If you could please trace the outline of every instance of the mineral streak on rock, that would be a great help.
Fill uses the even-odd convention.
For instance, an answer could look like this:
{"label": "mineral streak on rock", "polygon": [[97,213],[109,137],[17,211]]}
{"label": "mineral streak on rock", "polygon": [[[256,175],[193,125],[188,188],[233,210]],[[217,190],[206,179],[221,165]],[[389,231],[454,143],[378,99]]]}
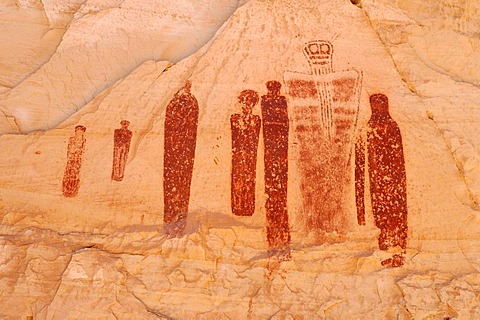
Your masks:
{"label": "mineral streak on rock", "polygon": [[[480,214],[480,67],[480,1],[450,0],[363,0],[358,8],[347,1],[277,0],[240,0],[243,4],[208,44],[190,56],[190,42],[198,33],[183,33],[193,27],[200,32],[213,20],[204,18],[239,0],[88,0],[37,1],[5,0],[0,5],[0,37],[7,59],[0,59],[1,97],[0,127],[36,130],[28,124],[44,124],[45,132],[0,135],[0,319],[114,319],[431,319],[480,320]],[[356,138],[371,118],[370,94],[383,93],[389,98],[389,112],[400,128],[407,176],[408,231],[406,250],[398,246],[381,251],[377,243],[381,230],[375,225],[370,188],[367,143],[368,132],[363,131],[362,159],[350,159],[350,181],[340,200],[345,211],[336,213],[335,219],[346,213],[348,235],[328,234],[321,238],[306,232],[305,184],[315,192],[324,188],[322,180],[309,182],[305,176],[311,156],[330,170],[328,151],[318,149],[320,142],[302,146],[298,137],[322,128],[315,76],[297,75],[296,89],[282,80],[285,69],[309,74],[310,67],[302,51],[304,43],[319,37],[330,41],[334,47],[333,66],[337,72],[322,75],[324,80],[352,67],[363,72]],[[288,215],[291,239],[290,262],[279,262],[288,256],[284,248],[268,247],[264,169],[263,131],[259,132],[255,215],[242,217],[231,214],[231,114],[243,112],[236,99],[243,89],[254,89],[261,97],[253,112],[262,119],[261,96],[267,94],[266,81],[280,80],[289,111],[288,172]],[[165,108],[189,78],[193,83],[191,90],[202,109],[198,116],[197,138],[186,229],[181,237],[167,237],[163,231],[163,181]],[[75,198],[63,197],[61,184],[67,160],[67,144],[79,123],[89,131],[81,164],[80,190]],[[336,124],[333,142],[341,129],[347,130],[355,110],[342,105],[357,105],[350,96],[359,74],[332,80],[332,117],[345,114],[345,122]],[[111,181],[114,131],[123,119],[131,121],[132,138],[123,182]],[[354,163],[363,163],[365,227],[357,226]],[[316,116],[317,122],[296,120],[296,108]],[[58,8],[59,23],[43,24],[52,7]],[[190,12],[205,12],[202,24],[189,20]],[[27,24],[37,31],[31,37],[19,29]],[[183,56],[171,62],[159,61],[179,54]],[[58,115],[69,120],[56,127]],[[178,213],[177,220],[185,222],[186,213]],[[9,12],[20,12],[19,19]]]}
{"label": "mineral streak on rock", "polygon": [[[364,187],[365,171],[369,173],[370,189],[373,215],[375,224],[380,230],[378,241],[379,248],[384,251],[397,246],[405,250],[407,241],[407,197],[406,174],[402,140],[400,129],[389,113],[388,97],[383,94],[375,94],[370,96],[372,114],[367,126],[366,148],[361,136],[356,145],[356,160],[355,177],[357,212],[359,224],[365,224]],[[382,265],[398,266],[403,265],[403,257],[395,254],[391,259],[383,260]],[[367,171],[365,167],[365,158],[368,158]],[[368,157],[364,156],[365,149]]]}
{"label": "mineral streak on rock", "polygon": [[315,230],[318,234],[333,232],[345,232],[347,227],[344,190],[350,182],[350,158],[354,143],[353,138],[357,121],[361,83],[361,73],[355,70],[333,72],[331,60],[333,47],[328,41],[312,41],[305,44],[304,51],[312,68],[312,74],[286,71],[284,77],[288,94],[291,97],[294,139],[298,145],[296,154],[300,178],[300,188],[303,201],[303,212],[301,218],[307,230]]}
{"label": "mineral streak on rock", "polygon": [[84,152],[86,140],[84,137],[84,134],[87,128],[81,125],[77,125],[75,128],[75,134],[71,137],[69,139],[67,150],[67,162],[64,174],[62,186],[63,195],[66,197],[75,197],[78,193],[80,182],[80,172],[82,161],[82,157]]}
{"label": "mineral streak on rock", "polygon": [[178,91],[168,105],[166,110],[164,134],[164,179],[163,183],[164,191],[164,218],[165,228],[167,233],[174,236],[181,235],[185,227],[189,204],[191,182],[195,155],[199,107],[196,99],[191,93],[191,82],[188,80],[184,87]]}
{"label": "mineral streak on rock", "polygon": [[130,122],[126,120],[122,120],[120,123],[122,127],[114,131],[114,142],[113,159],[112,172],[111,179],[117,181],[121,181],[123,180],[125,168],[130,146],[130,142],[132,137],[132,131],[128,129]]}
{"label": "mineral streak on rock", "polygon": [[257,153],[261,120],[259,116],[252,114],[252,108],[258,103],[259,97],[255,91],[251,90],[244,90],[239,94],[238,101],[242,107],[242,114],[235,114],[231,115],[230,119],[232,135],[232,162],[231,185],[231,200],[232,214],[240,216],[252,216],[255,210],[255,194],[256,172]]}
{"label": "mineral streak on rock", "polygon": [[277,247],[285,245],[290,242],[290,236],[287,205],[288,162],[288,145],[289,123],[287,104],[285,96],[280,95],[281,84],[277,81],[268,81],[266,84],[268,91],[267,95],[262,96],[261,103],[263,123],[265,178],[265,191],[267,195],[266,205],[267,225],[267,240],[270,247]]}

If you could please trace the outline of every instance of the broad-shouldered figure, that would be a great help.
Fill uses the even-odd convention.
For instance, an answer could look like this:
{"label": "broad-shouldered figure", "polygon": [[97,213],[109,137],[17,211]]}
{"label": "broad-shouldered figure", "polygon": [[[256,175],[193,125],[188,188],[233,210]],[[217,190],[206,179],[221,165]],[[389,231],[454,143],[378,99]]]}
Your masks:
{"label": "broad-shouldered figure", "polygon": [[164,221],[167,233],[172,236],[181,236],[185,227],[189,204],[191,183],[194,163],[199,109],[197,100],[191,92],[191,82],[188,80],[184,87],[177,92],[166,108],[164,144],[164,179],[163,183],[164,191]]}

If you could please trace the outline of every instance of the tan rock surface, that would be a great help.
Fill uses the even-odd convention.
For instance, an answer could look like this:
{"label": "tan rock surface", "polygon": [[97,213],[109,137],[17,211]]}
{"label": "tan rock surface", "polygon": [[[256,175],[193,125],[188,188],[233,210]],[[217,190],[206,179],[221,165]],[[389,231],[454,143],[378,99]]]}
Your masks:
{"label": "tan rock surface", "polygon": [[[199,31],[196,18],[158,19],[154,1],[106,2],[45,1],[41,3],[5,3],[9,17],[32,14],[31,21],[41,20],[39,27],[69,25],[50,61],[31,74],[52,51],[52,41],[38,37],[36,28],[19,29],[35,40],[14,47],[32,61],[16,71],[21,55],[12,55],[6,60],[5,87],[0,105],[6,116],[0,124],[4,133],[17,123],[21,131],[52,128],[44,132],[0,135],[0,198],[1,221],[0,282],[0,317],[15,320],[32,314],[35,319],[338,319],[474,319],[480,317],[479,265],[480,135],[480,89],[478,5],[473,1],[400,1],[364,0],[357,7],[349,1],[249,1],[241,6],[235,1],[223,3]],[[285,262],[268,256],[263,132],[260,137],[256,170],[255,211],[251,218],[231,214],[231,147],[230,114],[242,112],[236,97],[247,88],[265,96],[267,80],[282,82],[281,94],[287,96],[290,116],[295,103],[284,82],[284,72],[309,73],[311,69],[302,51],[305,42],[325,39],[333,44],[333,70],[356,70],[362,74],[357,134],[370,118],[369,95],[382,92],[389,97],[390,113],[400,128],[405,156],[408,209],[408,235],[404,266],[386,269],[380,262],[393,254],[379,249],[371,205],[367,196],[366,226],[357,226],[353,164],[348,171],[349,178],[342,201],[346,211],[345,234],[332,232],[320,235],[305,227],[300,163],[303,159],[291,130],[289,146],[288,211],[291,234],[291,259]],[[164,124],[167,105],[188,79],[199,107],[198,128],[187,225],[183,236],[170,238],[163,231]],[[86,127],[78,196],[70,198],[62,196],[62,186],[69,140],[78,124]],[[123,181],[111,181],[113,133],[123,119],[129,120],[132,137]],[[170,48],[150,39],[165,33],[161,25],[177,31],[196,29],[205,39],[234,8],[238,8],[205,46],[191,54],[198,43],[169,42]],[[200,22],[215,3],[206,1],[201,6],[179,1],[172,9],[188,15],[201,9]],[[27,43],[33,49],[31,56],[21,50]],[[196,35],[179,35],[181,39],[193,40]],[[260,102],[252,112],[261,116]],[[41,7],[46,16],[37,15]]]}
{"label": "tan rock surface", "polygon": [[[13,118],[20,132],[28,132],[51,129],[85,105],[103,90],[125,76],[145,61],[162,59],[176,62],[195,51],[207,41],[239,4],[239,0],[223,1],[221,5],[208,0],[202,2],[192,1],[183,3],[176,1],[113,1],[101,2],[92,0],[86,1],[70,1],[47,1],[44,6],[40,0],[34,8],[28,7],[24,10],[16,11],[7,6],[6,19],[19,19],[29,14],[40,20],[41,28],[34,28],[28,25],[19,30],[26,35],[23,39],[11,38],[12,32],[7,32],[8,36],[4,36],[8,47],[10,43],[21,50],[22,46],[34,51],[28,56],[32,61],[23,67],[24,72],[15,71],[13,76],[19,77],[6,83],[15,86],[0,96],[0,108],[7,117]],[[21,57],[11,57],[12,65],[22,64]],[[3,127],[0,132],[13,132],[9,127]],[[36,39],[46,33],[47,38]],[[30,43],[32,38],[39,44]],[[41,48],[47,44],[51,45],[46,49]]]}

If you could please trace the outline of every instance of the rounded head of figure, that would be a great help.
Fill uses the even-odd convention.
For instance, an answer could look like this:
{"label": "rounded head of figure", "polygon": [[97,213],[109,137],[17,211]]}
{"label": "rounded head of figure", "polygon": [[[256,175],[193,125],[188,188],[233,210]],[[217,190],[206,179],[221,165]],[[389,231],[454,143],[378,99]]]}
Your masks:
{"label": "rounded head of figure", "polygon": [[83,133],[86,131],[86,127],[81,125],[77,125],[75,128],[75,136],[76,138],[80,138],[84,139],[81,137],[83,137]]}
{"label": "rounded head of figure", "polygon": [[86,131],[86,127],[82,125],[77,125],[75,128],[75,132],[84,132]]}
{"label": "rounded head of figure", "polygon": [[279,81],[273,80],[272,81],[268,81],[266,84],[267,90],[268,88],[268,93],[272,95],[279,95],[281,87],[281,83]]}
{"label": "rounded head of figure", "polygon": [[372,114],[388,114],[388,98],[385,94],[377,93],[379,94],[374,94],[370,96],[370,103],[372,111]]}
{"label": "rounded head of figure", "polygon": [[124,128],[128,128],[128,127],[130,123],[128,120],[122,120],[120,123],[123,129]]}
{"label": "rounded head of figure", "polygon": [[259,99],[258,93],[252,90],[243,90],[238,97],[238,101],[242,104],[242,109],[246,112],[251,112],[252,108],[258,103]]}

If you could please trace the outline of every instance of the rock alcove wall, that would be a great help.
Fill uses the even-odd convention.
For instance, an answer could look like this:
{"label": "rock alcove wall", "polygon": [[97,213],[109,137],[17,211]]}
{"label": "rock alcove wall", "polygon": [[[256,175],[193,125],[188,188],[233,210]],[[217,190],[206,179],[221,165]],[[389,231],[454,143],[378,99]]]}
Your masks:
{"label": "rock alcove wall", "polygon": [[189,1],[10,1],[0,3],[3,44],[0,83],[0,146],[1,282],[0,316],[5,319],[117,319],[340,319],[474,319],[480,317],[478,240],[480,120],[479,5],[474,0],[410,1],[363,0],[359,2],[311,0]]}

